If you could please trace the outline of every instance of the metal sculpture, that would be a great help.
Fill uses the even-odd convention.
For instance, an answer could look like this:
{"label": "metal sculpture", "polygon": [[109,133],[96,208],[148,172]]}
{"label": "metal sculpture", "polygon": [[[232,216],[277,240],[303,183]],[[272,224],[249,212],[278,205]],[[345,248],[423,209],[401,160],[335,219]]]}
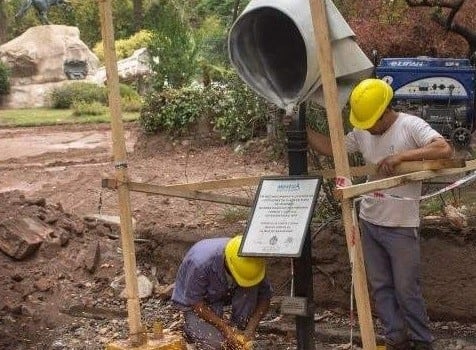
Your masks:
{"label": "metal sculpture", "polygon": [[33,6],[41,23],[45,25],[50,23],[47,17],[48,10],[53,6],[60,5],[69,5],[69,2],[66,0],[25,0],[17,14],[15,16],[16,19],[23,17],[27,10],[32,6]]}

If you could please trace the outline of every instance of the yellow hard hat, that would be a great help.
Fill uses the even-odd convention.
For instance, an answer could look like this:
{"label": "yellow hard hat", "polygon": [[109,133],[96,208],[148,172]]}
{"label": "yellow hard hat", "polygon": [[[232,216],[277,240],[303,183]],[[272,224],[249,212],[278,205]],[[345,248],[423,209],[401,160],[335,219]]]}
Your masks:
{"label": "yellow hard hat", "polygon": [[239,286],[244,287],[249,287],[254,286],[261,282],[265,275],[265,263],[264,259],[255,257],[242,257],[238,256],[238,252],[242,239],[241,235],[233,238],[228,242],[225,248],[225,257],[227,265],[233,277]]}
{"label": "yellow hard hat", "polygon": [[384,81],[379,79],[365,79],[356,86],[353,90],[350,97],[350,105],[351,109],[350,114],[350,121],[353,126],[360,129],[370,129],[380,118],[389,104],[393,97],[393,91],[390,85]]}

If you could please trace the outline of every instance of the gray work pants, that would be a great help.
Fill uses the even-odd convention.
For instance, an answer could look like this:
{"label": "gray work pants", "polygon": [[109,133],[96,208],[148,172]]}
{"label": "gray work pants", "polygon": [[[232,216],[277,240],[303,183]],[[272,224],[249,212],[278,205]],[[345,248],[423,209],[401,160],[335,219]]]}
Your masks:
{"label": "gray work pants", "polygon": [[383,227],[361,220],[362,236],[362,244],[367,275],[372,290],[372,294],[376,309],[385,331],[385,335],[388,341],[398,343],[407,339],[426,342],[432,342],[433,338],[428,327],[428,318],[420,284],[420,243],[417,228]]}

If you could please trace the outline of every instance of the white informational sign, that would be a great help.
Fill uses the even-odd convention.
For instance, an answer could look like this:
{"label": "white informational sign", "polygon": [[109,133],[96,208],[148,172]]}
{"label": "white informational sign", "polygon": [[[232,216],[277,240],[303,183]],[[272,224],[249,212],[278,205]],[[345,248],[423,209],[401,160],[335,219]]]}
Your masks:
{"label": "white informational sign", "polygon": [[242,241],[239,254],[243,256],[280,256],[299,257],[313,212],[315,203],[320,187],[320,179],[313,177],[275,177],[271,178],[262,178],[256,196],[252,215]]}

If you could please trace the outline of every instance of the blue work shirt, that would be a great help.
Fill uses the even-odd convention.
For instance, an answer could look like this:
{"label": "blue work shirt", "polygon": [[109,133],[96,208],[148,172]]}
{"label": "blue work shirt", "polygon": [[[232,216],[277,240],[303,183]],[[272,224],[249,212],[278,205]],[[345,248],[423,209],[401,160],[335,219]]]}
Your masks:
{"label": "blue work shirt", "polygon": [[[201,240],[192,246],[185,256],[180,266],[178,271],[172,296],[172,300],[177,303],[184,306],[192,306],[197,303],[202,301],[208,304],[226,303],[235,288],[239,288],[235,281],[231,286],[227,279],[227,272],[225,266],[225,258],[224,253],[225,247],[230,238],[226,237]],[[266,277],[256,286],[251,287],[248,289],[258,288],[258,299],[270,299],[272,293],[270,285]]]}

